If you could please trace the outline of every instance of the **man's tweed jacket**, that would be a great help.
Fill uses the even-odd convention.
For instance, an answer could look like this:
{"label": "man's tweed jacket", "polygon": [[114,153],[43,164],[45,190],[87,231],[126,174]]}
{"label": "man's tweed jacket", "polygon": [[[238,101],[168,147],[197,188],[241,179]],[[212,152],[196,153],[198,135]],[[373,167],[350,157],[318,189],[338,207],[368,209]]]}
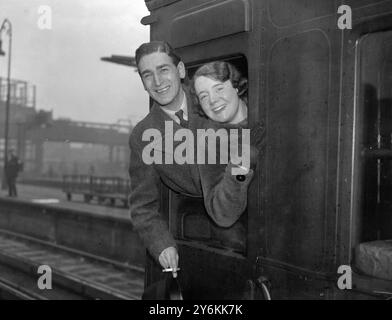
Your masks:
{"label": "man's tweed jacket", "polygon": [[[165,113],[158,104],[154,104],[149,114],[135,126],[131,134],[129,141],[131,152],[129,170],[131,185],[131,191],[129,199],[131,220],[135,229],[139,234],[144,244],[154,258],[158,260],[159,254],[168,247],[177,245],[169,230],[168,225],[160,213],[160,194],[159,190],[161,182],[174,191],[186,195],[203,197],[206,209],[211,218],[220,226],[228,227],[234,224],[245,210],[247,205],[247,192],[248,186],[253,176],[252,169],[246,176],[245,181],[239,182],[231,172],[231,165],[209,164],[165,164],[165,144],[162,140],[162,149],[156,148],[155,152],[161,153],[163,164],[155,164],[149,165],[145,164],[142,158],[143,148],[151,142],[141,140],[145,130],[154,128],[160,131],[164,141],[165,137],[165,120],[173,123],[174,132],[182,128]],[[196,112],[191,99],[187,93],[187,99],[189,127],[195,134],[196,129],[214,128],[218,125],[214,122],[202,117]],[[174,141],[173,150],[182,142]],[[197,158],[195,153],[195,163]]]}

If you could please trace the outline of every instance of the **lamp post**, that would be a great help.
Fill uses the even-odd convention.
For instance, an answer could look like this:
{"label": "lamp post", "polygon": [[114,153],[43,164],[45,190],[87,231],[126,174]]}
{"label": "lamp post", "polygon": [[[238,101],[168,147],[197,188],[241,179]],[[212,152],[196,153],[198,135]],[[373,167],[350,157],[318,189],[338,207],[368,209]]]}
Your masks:
{"label": "lamp post", "polygon": [[[4,178],[6,173],[5,171],[7,166],[8,150],[8,146],[9,124],[10,102],[10,92],[11,80],[10,76],[11,72],[11,60],[12,38],[12,26],[11,22],[6,18],[2,23],[0,30],[0,55],[6,55],[1,46],[2,44],[1,37],[3,32],[7,30],[9,40],[8,53],[8,62],[7,85],[6,109],[5,118],[5,130],[4,137],[5,141],[4,152]],[[5,184],[3,182],[3,189],[5,188]]]}

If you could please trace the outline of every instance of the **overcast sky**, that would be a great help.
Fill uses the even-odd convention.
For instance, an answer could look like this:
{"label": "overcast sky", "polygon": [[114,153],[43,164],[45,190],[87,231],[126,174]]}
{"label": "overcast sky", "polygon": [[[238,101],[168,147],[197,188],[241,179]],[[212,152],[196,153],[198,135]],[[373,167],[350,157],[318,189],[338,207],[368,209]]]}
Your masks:
{"label": "overcast sky", "polygon": [[[0,0],[0,19],[8,18],[13,24],[12,78],[24,80],[37,85],[37,109],[53,110],[55,118],[63,117],[85,121],[113,123],[120,119],[132,119],[134,123],[142,118],[148,111],[148,99],[137,74],[132,68],[101,61],[101,57],[116,54],[133,56],[136,48],[149,39],[149,28],[140,24],[141,17],[149,15],[143,0]],[[37,24],[41,16],[37,9],[44,4],[52,9],[52,30],[41,30]],[[7,67],[7,57],[1,56],[0,61],[0,77],[6,77]],[[3,42],[8,43],[8,38],[3,35]]]}

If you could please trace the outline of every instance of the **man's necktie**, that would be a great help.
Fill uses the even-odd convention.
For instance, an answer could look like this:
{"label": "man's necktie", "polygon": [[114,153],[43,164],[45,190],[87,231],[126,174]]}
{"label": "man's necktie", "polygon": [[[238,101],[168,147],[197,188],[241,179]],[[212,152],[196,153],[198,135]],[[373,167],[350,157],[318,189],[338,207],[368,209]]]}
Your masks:
{"label": "man's necktie", "polygon": [[183,116],[184,113],[182,109],[181,109],[174,114],[179,118],[180,122],[180,125],[185,128],[188,128],[188,121],[185,120]]}

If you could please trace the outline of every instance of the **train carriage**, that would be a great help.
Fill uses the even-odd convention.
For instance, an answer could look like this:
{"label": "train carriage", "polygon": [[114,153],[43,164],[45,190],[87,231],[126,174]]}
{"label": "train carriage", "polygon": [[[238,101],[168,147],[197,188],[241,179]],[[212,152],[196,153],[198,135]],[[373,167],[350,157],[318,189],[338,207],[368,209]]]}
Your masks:
{"label": "train carriage", "polygon": [[[190,76],[198,65],[215,60],[228,60],[237,66],[249,80],[249,118],[252,124],[262,120],[266,125],[266,152],[260,157],[257,173],[249,191],[248,208],[242,219],[247,235],[245,249],[239,249],[228,241],[219,241],[219,230],[207,217],[201,200],[178,195],[162,186],[162,209],[179,244],[181,272],[193,275],[184,296],[190,298],[256,299],[260,298],[293,299],[389,298],[392,292],[392,174],[392,1],[370,0],[196,0],[145,0],[151,15],[142,18],[142,23],[151,27],[151,40],[165,40],[175,47],[185,62]],[[342,4],[352,9],[352,29],[340,29],[338,9]],[[146,277],[146,286],[160,277],[160,269],[148,259]]]}

